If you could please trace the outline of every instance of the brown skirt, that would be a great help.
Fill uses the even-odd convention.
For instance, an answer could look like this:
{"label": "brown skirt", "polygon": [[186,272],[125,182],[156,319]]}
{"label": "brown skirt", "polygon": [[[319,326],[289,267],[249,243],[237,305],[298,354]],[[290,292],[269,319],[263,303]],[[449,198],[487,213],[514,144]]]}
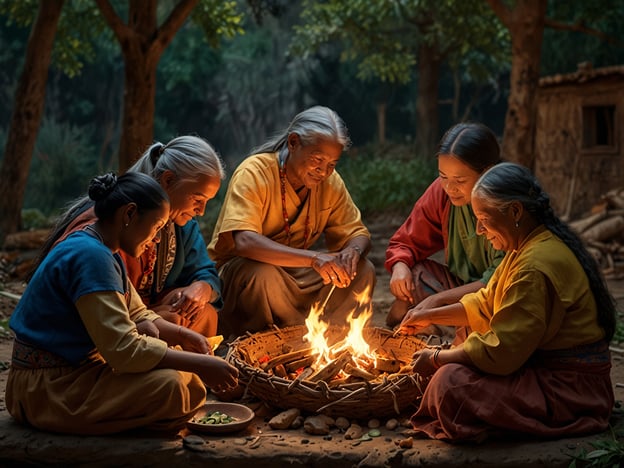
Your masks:
{"label": "brown skirt", "polygon": [[43,359],[40,352],[35,350],[26,354],[22,345],[9,371],[5,397],[7,409],[15,421],[44,430],[63,433],[94,435],[114,433],[139,428],[174,433],[184,428],[185,424],[205,402],[206,393],[205,386],[195,374],[168,369],[157,369],[142,373],[117,373],[100,358],[91,360],[76,367],[58,362],[51,357]]}
{"label": "brown skirt", "polygon": [[419,409],[411,418],[413,428],[429,438],[449,441],[482,441],[490,437],[505,437],[521,435],[549,438],[569,437],[601,432],[607,429],[614,402],[614,397],[610,374],[611,366],[607,344],[602,342],[600,351],[575,353],[542,352],[525,367],[508,376],[489,375],[468,366],[457,364],[445,364],[434,374],[425,391]]}

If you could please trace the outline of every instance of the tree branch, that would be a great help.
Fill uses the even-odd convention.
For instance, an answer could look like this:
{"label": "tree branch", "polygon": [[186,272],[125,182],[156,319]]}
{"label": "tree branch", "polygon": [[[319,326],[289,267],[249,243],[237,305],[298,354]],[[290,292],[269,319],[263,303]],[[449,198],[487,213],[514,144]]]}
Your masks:
{"label": "tree branch", "polygon": [[121,20],[108,0],[95,0],[96,3],[103,17],[115,35],[119,43],[122,44],[124,40],[132,35],[133,31]]}
{"label": "tree branch", "polygon": [[579,32],[597,37],[603,41],[620,46],[624,46],[624,42],[599,30],[587,26],[581,21],[574,24],[559,22],[547,17],[545,20],[545,26],[557,30]]}
{"label": "tree branch", "polygon": [[512,13],[502,0],[487,0],[487,2],[493,10],[495,14],[508,29],[511,29],[512,19]]}
{"label": "tree branch", "polygon": [[158,29],[156,37],[152,47],[157,43],[159,43],[158,48],[162,51],[168,46],[175,36],[175,35],[185,22],[194,8],[198,5],[199,0],[183,0],[177,4],[160,28]]}

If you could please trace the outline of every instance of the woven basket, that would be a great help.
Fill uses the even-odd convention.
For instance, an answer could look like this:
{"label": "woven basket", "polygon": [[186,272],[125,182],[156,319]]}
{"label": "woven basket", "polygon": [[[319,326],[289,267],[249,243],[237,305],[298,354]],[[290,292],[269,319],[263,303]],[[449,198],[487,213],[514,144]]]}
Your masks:
{"label": "woven basket", "polygon": [[[407,408],[417,406],[425,386],[423,379],[414,373],[388,375],[370,382],[361,382],[346,384],[331,389],[325,381],[313,382],[302,380],[291,380],[269,374],[259,367],[259,359],[267,356],[271,358],[285,353],[309,347],[309,343],[302,339],[307,332],[306,326],[295,326],[241,337],[231,343],[226,359],[239,369],[239,382],[252,394],[266,403],[282,409],[296,408],[313,413],[320,413],[335,417],[342,416],[350,418],[380,418],[401,415]],[[393,337],[390,331],[379,328],[364,328],[363,336],[375,354],[409,363],[414,352],[426,346],[418,337],[408,336]],[[330,326],[326,334],[329,346],[346,336],[347,328]]]}

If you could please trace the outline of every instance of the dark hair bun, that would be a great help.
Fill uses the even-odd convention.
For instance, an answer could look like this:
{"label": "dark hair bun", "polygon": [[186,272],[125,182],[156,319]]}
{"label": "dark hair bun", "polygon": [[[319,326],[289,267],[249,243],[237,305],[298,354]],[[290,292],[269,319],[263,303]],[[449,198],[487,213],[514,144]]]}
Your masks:
{"label": "dark hair bun", "polygon": [[89,196],[92,200],[97,201],[102,199],[108,196],[117,184],[117,176],[113,173],[109,173],[103,175],[97,176],[92,179],[89,186],[88,193]]}

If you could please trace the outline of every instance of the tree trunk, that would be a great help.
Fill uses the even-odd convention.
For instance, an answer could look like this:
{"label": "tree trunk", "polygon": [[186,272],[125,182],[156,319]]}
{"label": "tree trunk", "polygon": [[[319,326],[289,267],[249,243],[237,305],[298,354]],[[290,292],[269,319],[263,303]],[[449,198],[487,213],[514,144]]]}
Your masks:
{"label": "tree trunk", "polygon": [[416,106],[417,120],[417,145],[422,154],[429,155],[433,153],[437,144],[439,125],[439,118],[438,101],[440,68],[441,58],[437,47],[424,44],[420,46],[419,50],[418,67],[419,71],[418,94]]}
{"label": "tree trunk", "polygon": [[153,127],[155,107],[156,81],[156,74],[157,62],[149,64],[147,59],[138,48],[133,47],[124,52],[125,72],[125,88],[123,110],[122,129],[120,138],[119,157],[119,172],[122,173],[126,170],[139,158],[142,153],[153,141]]}
{"label": "tree trunk", "polygon": [[28,41],[24,65],[15,96],[13,111],[8,132],[4,155],[0,169],[0,241],[0,246],[7,234],[15,232],[21,228],[21,212],[30,165],[38,131],[45,103],[46,85],[54,40],[64,0],[47,0],[39,2],[39,10]]}
{"label": "tree trunk", "polygon": [[121,20],[108,0],[96,0],[99,9],[120,44],[124,60],[125,78],[122,127],[119,150],[119,172],[123,173],[139,158],[141,154],[153,141],[153,126],[155,106],[156,72],[160,57],[179,29],[184,23],[199,0],[179,0],[160,28],[158,27],[157,14],[158,0],[130,0],[127,25]]}
{"label": "tree trunk", "polygon": [[379,101],[377,104],[377,120],[378,142],[380,145],[384,145],[386,142],[386,109],[387,105],[385,101]]}
{"label": "tree trunk", "polygon": [[535,98],[539,79],[541,51],[546,14],[547,0],[517,0],[513,10],[507,10],[500,0],[488,0],[491,7],[509,30],[512,42],[512,60],[510,82],[510,92],[503,136],[502,153],[508,160],[517,162],[533,170],[535,161],[534,138],[537,106]]}

